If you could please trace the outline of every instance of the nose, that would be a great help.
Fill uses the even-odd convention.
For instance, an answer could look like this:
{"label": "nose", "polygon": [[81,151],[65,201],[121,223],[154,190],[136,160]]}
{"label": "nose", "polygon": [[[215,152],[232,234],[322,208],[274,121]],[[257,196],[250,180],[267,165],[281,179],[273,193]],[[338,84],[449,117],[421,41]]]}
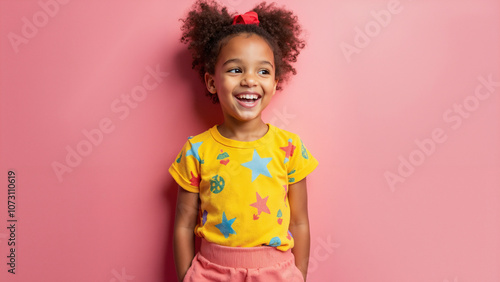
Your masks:
{"label": "nose", "polygon": [[256,75],[251,72],[246,72],[242,78],[241,83],[242,86],[246,86],[251,87],[255,86],[257,83]]}

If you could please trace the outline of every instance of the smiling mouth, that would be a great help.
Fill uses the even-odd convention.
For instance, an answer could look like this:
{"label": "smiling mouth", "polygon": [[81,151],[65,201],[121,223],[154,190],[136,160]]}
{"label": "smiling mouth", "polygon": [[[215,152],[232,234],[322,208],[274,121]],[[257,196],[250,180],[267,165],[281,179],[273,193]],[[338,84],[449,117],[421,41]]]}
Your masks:
{"label": "smiling mouth", "polygon": [[257,94],[239,94],[234,97],[238,100],[238,103],[244,107],[249,108],[251,108],[257,104],[257,100],[258,102],[261,98],[261,96]]}
{"label": "smiling mouth", "polygon": [[246,102],[253,102],[259,99],[260,99],[260,95],[254,94],[238,94],[240,95],[236,95],[236,98],[241,101]]}

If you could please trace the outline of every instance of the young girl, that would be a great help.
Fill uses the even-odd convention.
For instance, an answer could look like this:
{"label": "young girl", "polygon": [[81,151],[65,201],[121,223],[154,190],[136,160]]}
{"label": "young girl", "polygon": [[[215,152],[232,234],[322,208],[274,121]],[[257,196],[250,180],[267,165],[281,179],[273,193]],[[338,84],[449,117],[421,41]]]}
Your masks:
{"label": "young girl", "polygon": [[[315,169],[318,163],[305,147],[299,136],[263,122],[261,114],[290,73],[296,74],[292,65],[305,43],[299,37],[301,30],[293,13],[287,10],[263,3],[256,6],[252,11],[239,15],[230,15],[226,9],[215,2],[199,0],[183,21],[181,42],[187,43],[193,55],[193,68],[197,69],[213,102],[220,104],[224,118],[223,123],[189,139],[168,171],[179,185],[174,230],[174,252],[178,281],[305,281],[307,273],[310,239],[307,206],[306,176]],[[195,257],[194,234],[202,238],[200,250]]]}

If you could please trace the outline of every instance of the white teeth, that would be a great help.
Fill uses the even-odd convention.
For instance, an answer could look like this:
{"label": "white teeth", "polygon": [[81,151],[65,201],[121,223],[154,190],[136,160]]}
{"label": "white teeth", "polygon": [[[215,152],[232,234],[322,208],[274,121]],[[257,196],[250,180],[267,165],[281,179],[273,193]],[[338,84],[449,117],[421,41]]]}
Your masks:
{"label": "white teeth", "polygon": [[242,99],[258,99],[258,95],[254,94],[240,94],[242,95],[237,95],[237,98]]}

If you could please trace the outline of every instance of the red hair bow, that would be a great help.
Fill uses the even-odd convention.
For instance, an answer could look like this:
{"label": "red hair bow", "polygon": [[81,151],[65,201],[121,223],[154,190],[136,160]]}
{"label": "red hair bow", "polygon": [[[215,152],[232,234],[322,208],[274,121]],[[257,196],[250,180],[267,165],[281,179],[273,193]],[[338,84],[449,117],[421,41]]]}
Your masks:
{"label": "red hair bow", "polygon": [[240,14],[235,16],[233,21],[233,25],[238,24],[256,24],[258,27],[259,23],[258,16],[256,12],[252,11],[250,11],[243,14]]}

